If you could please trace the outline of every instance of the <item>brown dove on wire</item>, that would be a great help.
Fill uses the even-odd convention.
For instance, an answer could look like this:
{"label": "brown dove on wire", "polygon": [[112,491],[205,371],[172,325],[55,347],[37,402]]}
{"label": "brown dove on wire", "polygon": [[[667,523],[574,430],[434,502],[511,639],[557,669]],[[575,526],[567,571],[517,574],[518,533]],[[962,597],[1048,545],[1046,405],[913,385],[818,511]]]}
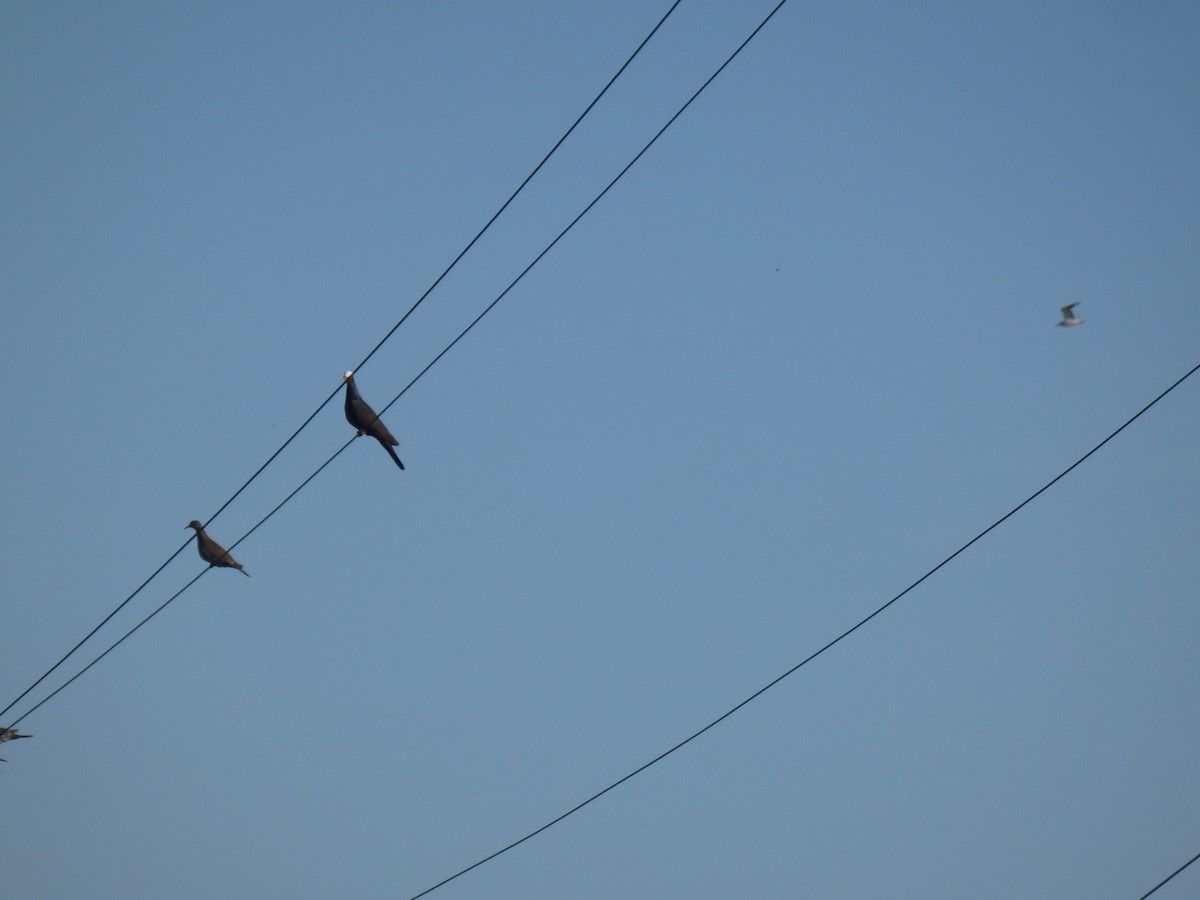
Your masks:
{"label": "brown dove on wire", "polygon": [[235,568],[243,574],[250,577],[241,564],[234,560],[230,553],[210,538],[204,530],[200,522],[193,520],[186,526],[195,529],[197,541],[197,547],[200,557],[212,566]]}
{"label": "brown dove on wire", "polygon": [[344,407],[346,419],[357,431],[359,436],[366,434],[378,440],[400,469],[404,470],[404,465],[393,448],[399,444],[398,440],[393,436],[376,413],[363,399],[357,390],[352,371],[347,371],[343,377],[346,387],[345,403]]}

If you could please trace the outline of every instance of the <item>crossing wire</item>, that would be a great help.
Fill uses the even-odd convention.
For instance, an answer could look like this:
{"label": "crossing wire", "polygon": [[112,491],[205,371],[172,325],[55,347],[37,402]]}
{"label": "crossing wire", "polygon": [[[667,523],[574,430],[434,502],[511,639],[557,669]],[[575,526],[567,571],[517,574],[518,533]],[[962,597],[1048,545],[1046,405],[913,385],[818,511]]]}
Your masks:
{"label": "crossing wire", "polygon": [[213,567],[210,565],[195,576],[167,600],[116,641],[86,666],[15,720],[10,727],[14,727],[52,698],[88,671],[134,633],[160,612],[176,598],[188,589]]}
{"label": "crossing wire", "polygon": [[830,641],[689,736],[546,823],[496,851],[463,868],[410,898],[414,900],[427,896],[445,885],[511,850],[561,822],[621,785],[665,759],[710,730],[870,622],[1052,487],[1087,460],[1200,369],[1198,363],[1112,432],[1057,475],[989,525],[878,608]]}
{"label": "crossing wire", "polygon": [[[355,367],[354,372],[366,364],[471,249],[542,168],[639,54],[683,0],[675,0],[610,79],[538,163],[475,235],[399,320]],[[4,715],[62,665],[132,600],[189,545],[190,537],[163,563],[86,635],[53,665],[4,708],[0,710],[0,716]],[[341,390],[340,383],[283,443],[204,523],[205,528],[213,521],[270,465],[315,418]]]}

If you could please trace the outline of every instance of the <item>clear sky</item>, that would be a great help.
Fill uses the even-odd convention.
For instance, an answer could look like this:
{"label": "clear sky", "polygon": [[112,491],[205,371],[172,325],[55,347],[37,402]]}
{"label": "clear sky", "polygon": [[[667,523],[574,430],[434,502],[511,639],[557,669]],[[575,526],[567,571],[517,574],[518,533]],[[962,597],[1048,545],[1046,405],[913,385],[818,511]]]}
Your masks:
{"label": "clear sky", "polygon": [[[234,552],[253,577],[213,570],[125,644],[19,725],[35,738],[0,747],[0,881],[11,898],[407,898],[534,829],[670,747],[850,627],[1071,463],[1200,360],[1200,5],[1183,2],[791,2],[598,206],[459,344],[385,415],[407,470],[361,439]],[[288,436],[433,282],[650,30],[669,2],[69,2],[6,5],[0,13],[0,263],[3,281],[0,706],[15,697],[172,554]],[[1197,499],[1198,375],[1050,491],[868,625],[701,738],[549,831],[434,893],[441,898],[1136,898],[1200,849]],[[492,230],[357,376],[364,397],[382,408],[575,216],[770,10],[774,0],[688,0]],[[351,435],[338,397],[208,530],[231,545]],[[78,655],[82,665],[204,567],[190,546]],[[1168,900],[1200,895],[1196,866],[1155,895]],[[0,722],[5,725],[74,670],[75,659]],[[1083,327],[1055,328],[1059,306],[1076,301]]]}

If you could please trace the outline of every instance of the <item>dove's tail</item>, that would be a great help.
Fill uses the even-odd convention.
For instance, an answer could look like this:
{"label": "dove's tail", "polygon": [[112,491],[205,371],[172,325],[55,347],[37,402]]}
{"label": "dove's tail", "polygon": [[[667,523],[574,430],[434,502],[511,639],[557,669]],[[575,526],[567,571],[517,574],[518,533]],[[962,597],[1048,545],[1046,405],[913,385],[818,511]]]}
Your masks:
{"label": "dove's tail", "polygon": [[380,442],[388,452],[396,464],[402,471],[406,468],[391,445],[384,440],[380,440]]}

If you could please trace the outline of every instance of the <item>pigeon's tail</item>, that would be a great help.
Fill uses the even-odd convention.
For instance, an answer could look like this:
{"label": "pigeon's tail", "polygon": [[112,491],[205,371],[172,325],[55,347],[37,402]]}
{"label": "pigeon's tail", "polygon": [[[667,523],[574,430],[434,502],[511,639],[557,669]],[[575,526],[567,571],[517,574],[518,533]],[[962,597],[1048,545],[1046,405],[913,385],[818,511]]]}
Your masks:
{"label": "pigeon's tail", "polygon": [[247,577],[251,577],[248,572],[245,571],[243,567],[239,565],[237,568],[241,573]]}
{"label": "pigeon's tail", "polygon": [[32,737],[32,735],[22,734],[11,735],[8,739],[11,740],[17,739],[28,738]]}
{"label": "pigeon's tail", "polygon": [[402,471],[406,468],[391,445],[387,442],[381,439],[380,442],[384,447],[397,465]]}

